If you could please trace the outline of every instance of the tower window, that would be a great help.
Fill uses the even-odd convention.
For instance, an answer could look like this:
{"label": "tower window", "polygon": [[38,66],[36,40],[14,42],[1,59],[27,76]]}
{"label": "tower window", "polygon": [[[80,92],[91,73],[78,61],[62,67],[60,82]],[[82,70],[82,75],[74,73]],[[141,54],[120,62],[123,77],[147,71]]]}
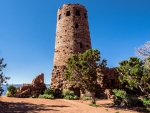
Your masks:
{"label": "tower window", "polygon": [[86,45],[86,47],[89,47],[89,45]]}
{"label": "tower window", "polygon": [[78,28],[78,24],[75,24],[75,28]]}
{"label": "tower window", "polygon": [[67,11],[66,14],[66,16],[70,16],[70,11]]}
{"label": "tower window", "polygon": [[76,12],[76,16],[80,16],[80,11],[77,10]]}
{"label": "tower window", "polygon": [[59,17],[59,21],[62,17],[62,16],[60,13]]}
{"label": "tower window", "polygon": [[85,13],[84,12],[84,17],[87,18],[87,14]]}
{"label": "tower window", "polygon": [[83,45],[80,41],[80,48],[83,48]]}

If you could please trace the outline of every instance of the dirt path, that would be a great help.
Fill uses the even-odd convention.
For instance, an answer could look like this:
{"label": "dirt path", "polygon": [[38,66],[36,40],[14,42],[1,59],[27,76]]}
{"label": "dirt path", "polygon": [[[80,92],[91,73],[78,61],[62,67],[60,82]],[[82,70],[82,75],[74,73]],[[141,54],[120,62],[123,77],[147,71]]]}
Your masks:
{"label": "dirt path", "polygon": [[0,104],[0,113],[139,113],[139,112],[131,110],[120,108],[119,108],[112,106],[112,102],[109,100],[101,100],[97,101],[97,104],[100,106],[98,107],[93,107],[88,105],[89,103],[89,101],[84,102],[86,101],[74,100],[76,101],[72,100],[57,99],[51,100],[47,99],[33,98],[11,98],[3,96],[2,96],[1,100],[4,102]]}

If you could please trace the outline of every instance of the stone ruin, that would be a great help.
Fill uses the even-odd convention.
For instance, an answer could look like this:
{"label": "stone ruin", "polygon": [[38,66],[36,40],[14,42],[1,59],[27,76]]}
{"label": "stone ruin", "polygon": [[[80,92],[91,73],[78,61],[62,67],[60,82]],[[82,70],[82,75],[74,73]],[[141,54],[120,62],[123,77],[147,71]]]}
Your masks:
{"label": "stone ruin", "polygon": [[115,68],[110,68],[106,67],[103,71],[104,72],[98,73],[97,72],[97,76],[101,77],[100,78],[99,77],[97,81],[99,85],[98,88],[99,89],[96,93],[96,96],[99,98],[110,98],[110,97],[112,94],[112,89],[120,89],[122,86],[118,78],[119,76],[119,74]]}
{"label": "stone ruin", "polygon": [[43,93],[43,92],[46,88],[46,86],[44,82],[44,74],[42,73],[40,74],[34,79],[33,80],[31,84],[28,84],[24,83],[23,86],[22,86],[19,88],[17,90],[15,94],[15,97],[30,97],[30,96],[34,97],[38,97],[39,94]]}
{"label": "stone ruin", "polygon": [[[101,98],[110,98],[110,97],[112,94],[112,89],[120,89],[122,87],[121,83],[120,83],[118,78],[119,76],[119,74],[115,68],[110,68],[106,67],[103,71],[104,72],[97,73],[98,78],[97,81],[98,85],[97,89],[98,89],[96,93],[96,97]],[[68,84],[66,78],[65,80],[64,75],[65,65],[64,67],[60,66],[61,67],[54,67],[52,75],[52,81],[53,81],[50,86],[50,87],[54,89],[55,91],[56,96],[59,97],[61,96],[61,93],[63,89],[69,89],[74,91],[76,95],[79,95],[77,96],[82,97],[83,94],[87,92],[83,89],[82,89],[75,85],[70,85]]]}

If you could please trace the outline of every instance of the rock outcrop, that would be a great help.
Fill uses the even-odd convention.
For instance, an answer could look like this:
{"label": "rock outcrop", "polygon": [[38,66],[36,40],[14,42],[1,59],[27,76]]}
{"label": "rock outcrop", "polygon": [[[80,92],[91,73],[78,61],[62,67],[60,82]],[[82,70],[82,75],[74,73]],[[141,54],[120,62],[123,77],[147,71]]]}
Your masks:
{"label": "rock outcrop", "polygon": [[23,86],[22,86],[19,88],[17,90],[15,94],[15,97],[28,97],[33,96],[31,97],[36,97],[40,94],[43,93],[43,92],[46,88],[46,86],[44,82],[44,74],[42,73],[39,75],[34,79],[33,80],[31,84],[25,84],[24,82]]}

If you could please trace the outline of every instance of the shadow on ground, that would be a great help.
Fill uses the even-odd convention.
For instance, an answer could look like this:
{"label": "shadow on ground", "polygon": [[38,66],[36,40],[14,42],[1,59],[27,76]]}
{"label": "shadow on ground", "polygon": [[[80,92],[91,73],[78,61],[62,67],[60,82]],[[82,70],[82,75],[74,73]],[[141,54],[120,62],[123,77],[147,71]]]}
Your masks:
{"label": "shadow on ground", "polygon": [[145,113],[141,111],[143,110],[142,107],[132,107],[118,106],[111,103],[107,104],[100,104],[100,106],[102,106],[106,107],[106,111],[108,107],[109,108],[112,108],[116,110],[120,110],[129,111],[129,110],[134,111],[141,113]]}
{"label": "shadow on ground", "polygon": [[57,107],[61,107],[59,108],[64,107],[69,107],[71,106],[56,105],[48,105],[40,104],[40,105],[28,103],[20,102],[14,102],[16,103],[12,102],[0,102],[0,113],[38,113],[40,111],[47,111],[51,112],[54,111],[52,112],[56,111],[60,111],[55,109]]}

